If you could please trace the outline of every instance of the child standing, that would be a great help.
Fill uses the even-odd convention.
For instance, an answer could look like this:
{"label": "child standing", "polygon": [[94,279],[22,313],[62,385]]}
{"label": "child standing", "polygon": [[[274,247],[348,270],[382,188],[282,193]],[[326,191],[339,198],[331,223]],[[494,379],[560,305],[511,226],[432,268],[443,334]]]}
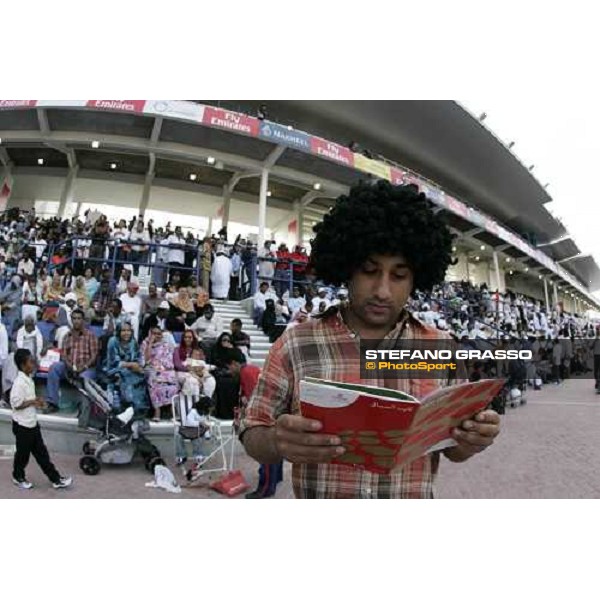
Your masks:
{"label": "child standing", "polygon": [[62,477],[51,461],[41,434],[41,430],[37,420],[36,408],[43,408],[47,405],[42,398],[36,398],[34,382],[31,376],[36,367],[34,359],[30,351],[26,349],[18,349],[14,355],[14,360],[19,372],[13,384],[10,394],[10,403],[12,410],[12,430],[16,438],[16,451],[13,467],[13,483],[21,489],[30,489],[34,486],[25,478],[25,469],[32,453],[40,467],[56,489],[69,487],[72,483],[72,477]]}
{"label": "child standing", "polygon": [[[192,448],[194,455],[194,460],[196,464],[202,464],[205,459],[203,452],[203,440],[210,430],[210,427],[207,415],[208,408],[202,398],[195,403],[193,407],[185,417],[182,424],[183,428],[178,431],[176,435],[176,446],[177,466],[183,466],[187,460],[187,454],[184,440],[189,439],[192,444]],[[186,428],[196,429],[191,436],[186,436]]]}

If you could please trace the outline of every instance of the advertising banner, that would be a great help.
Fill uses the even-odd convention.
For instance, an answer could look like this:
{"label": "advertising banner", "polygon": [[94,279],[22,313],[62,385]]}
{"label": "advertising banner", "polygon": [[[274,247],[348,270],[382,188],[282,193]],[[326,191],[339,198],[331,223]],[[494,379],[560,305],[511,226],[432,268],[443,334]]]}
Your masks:
{"label": "advertising banner", "polygon": [[315,137],[311,137],[311,149],[312,153],[323,158],[333,161],[351,168],[354,167],[354,154],[349,149],[337,144]]}
{"label": "advertising banner", "polygon": [[469,220],[476,226],[485,229],[486,224],[486,220],[483,214],[477,210],[473,208],[469,208]]}
{"label": "advertising banner", "polygon": [[404,178],[406,174],[405,172],[394,167],[390,167],[390,178],[392,185],[403,185],[404,181]]}
{"label": "advertising banner", "polygon": [[406,185],[412,185],[416,186],[419,190],[420,191],[423,186],[423,182],[421,179],[410,173],[406,173],[404,179]]}
{"label": "advertising banner", "polygon": [[87,107],[115,111],[119,111],[136,113],[140,113],[143,111],[146,101],[144,100],[88,100],[86,104]]}
{"label": "advertising banner", "polygon": [[5,211],[11,191],[11,188],[7,177],[0,185],[0,211]]}
{"label": "advertising banner", "polygon": [[468,220],[468,207],[462,202],[451,196],[446,195],[446,203],[449,210],[454,213]]}
{"label": "advertising banner", "polygon": [[268,121],[264,121],[260,123],[258,137],[274,143],[279,144],[307,152],[311,152],[311,136],[303,132],[294,130],[278,124]]}
{"label": "advertising banner", "polygon": [[39,107],[75,107],[86,107],[88,100],[38,100],[36,106]]}
{"label": "advertising banner", "polygon": [[258,135],[259,123],[258,119],[235,112],[207,106],[205,106],[202,122],[206,125],[236,132],[255,137]]}
{"label": "advertising banner", "polygon": [[198,122],[202,122],[205,106],[191,102],[172,100],[147,100],[143,111],[148,114],[170,118],[188,120]]}
{"label": "advertising banner", "polygon": [[361,154],[354,153],[354,167],[360,170],[374,175],[381,179],[391,180],[391,171],[390,166],[382,162],[368,158]]}
{"label": "advertising banner", "polygon": [[30,108],[35,107],[37,102],[36,100],[0,100],[0,109]]}

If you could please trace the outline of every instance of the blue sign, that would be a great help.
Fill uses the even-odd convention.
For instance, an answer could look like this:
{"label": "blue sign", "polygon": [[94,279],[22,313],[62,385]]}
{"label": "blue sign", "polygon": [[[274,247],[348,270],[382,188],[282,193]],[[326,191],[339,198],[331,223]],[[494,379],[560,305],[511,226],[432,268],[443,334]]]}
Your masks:
{"label": "blue sign", "polygon": [[310,152],[311,148],[311,136],[305,133],[288,128],[284,126],[267,121],[263,121],[260,125],[259,130],[259,137],[275,143]]}

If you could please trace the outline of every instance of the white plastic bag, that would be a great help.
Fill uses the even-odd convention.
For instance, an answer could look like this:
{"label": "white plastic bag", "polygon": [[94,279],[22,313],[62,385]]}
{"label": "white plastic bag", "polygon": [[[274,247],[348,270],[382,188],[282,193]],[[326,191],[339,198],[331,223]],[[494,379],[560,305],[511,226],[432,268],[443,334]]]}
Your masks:
{"label": "white plastic bag", "polygon": [[181,488],[178,484],[172,472],[164,465],[157,465],[154,470],[154,481],[145,484],[146,487],[154,487],[163,489],[168,492],[173,493],[181,493]]}

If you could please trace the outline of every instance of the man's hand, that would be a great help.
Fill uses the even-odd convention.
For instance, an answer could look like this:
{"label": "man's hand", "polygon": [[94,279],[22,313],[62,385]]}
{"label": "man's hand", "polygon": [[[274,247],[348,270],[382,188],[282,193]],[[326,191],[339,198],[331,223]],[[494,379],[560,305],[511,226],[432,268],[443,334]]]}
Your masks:
{"label": "man's hand", "polygon": [[477,414],[473,419],[469,419],[462,422],[460,427],[454,430],[452,436],[458,443],[458,446],[450,448],[445,451],[445,455],[450,461],[461,462],[482,451],[493,444],[494,440],[500,431],[500,417],[494,410],[486,410]]}
{"label": "man's hand", "polygon": [[326,463],[331,461],[334,457],[339,456],[345,452],[345,448],[341,445],[341,441],[336,435],[316,433],[322,428],[321,422],[299,416],[286,414],[279,417],[276,422],[274,429],[274,438],[277,451],[280,456],[293,463]]}
{"label": "man's hand", "polygon": [[44,398],[40,397],[39,397],[35,399],[35,403],[34,405],[36,408],[43,409],[47,407],[47,404]]}

